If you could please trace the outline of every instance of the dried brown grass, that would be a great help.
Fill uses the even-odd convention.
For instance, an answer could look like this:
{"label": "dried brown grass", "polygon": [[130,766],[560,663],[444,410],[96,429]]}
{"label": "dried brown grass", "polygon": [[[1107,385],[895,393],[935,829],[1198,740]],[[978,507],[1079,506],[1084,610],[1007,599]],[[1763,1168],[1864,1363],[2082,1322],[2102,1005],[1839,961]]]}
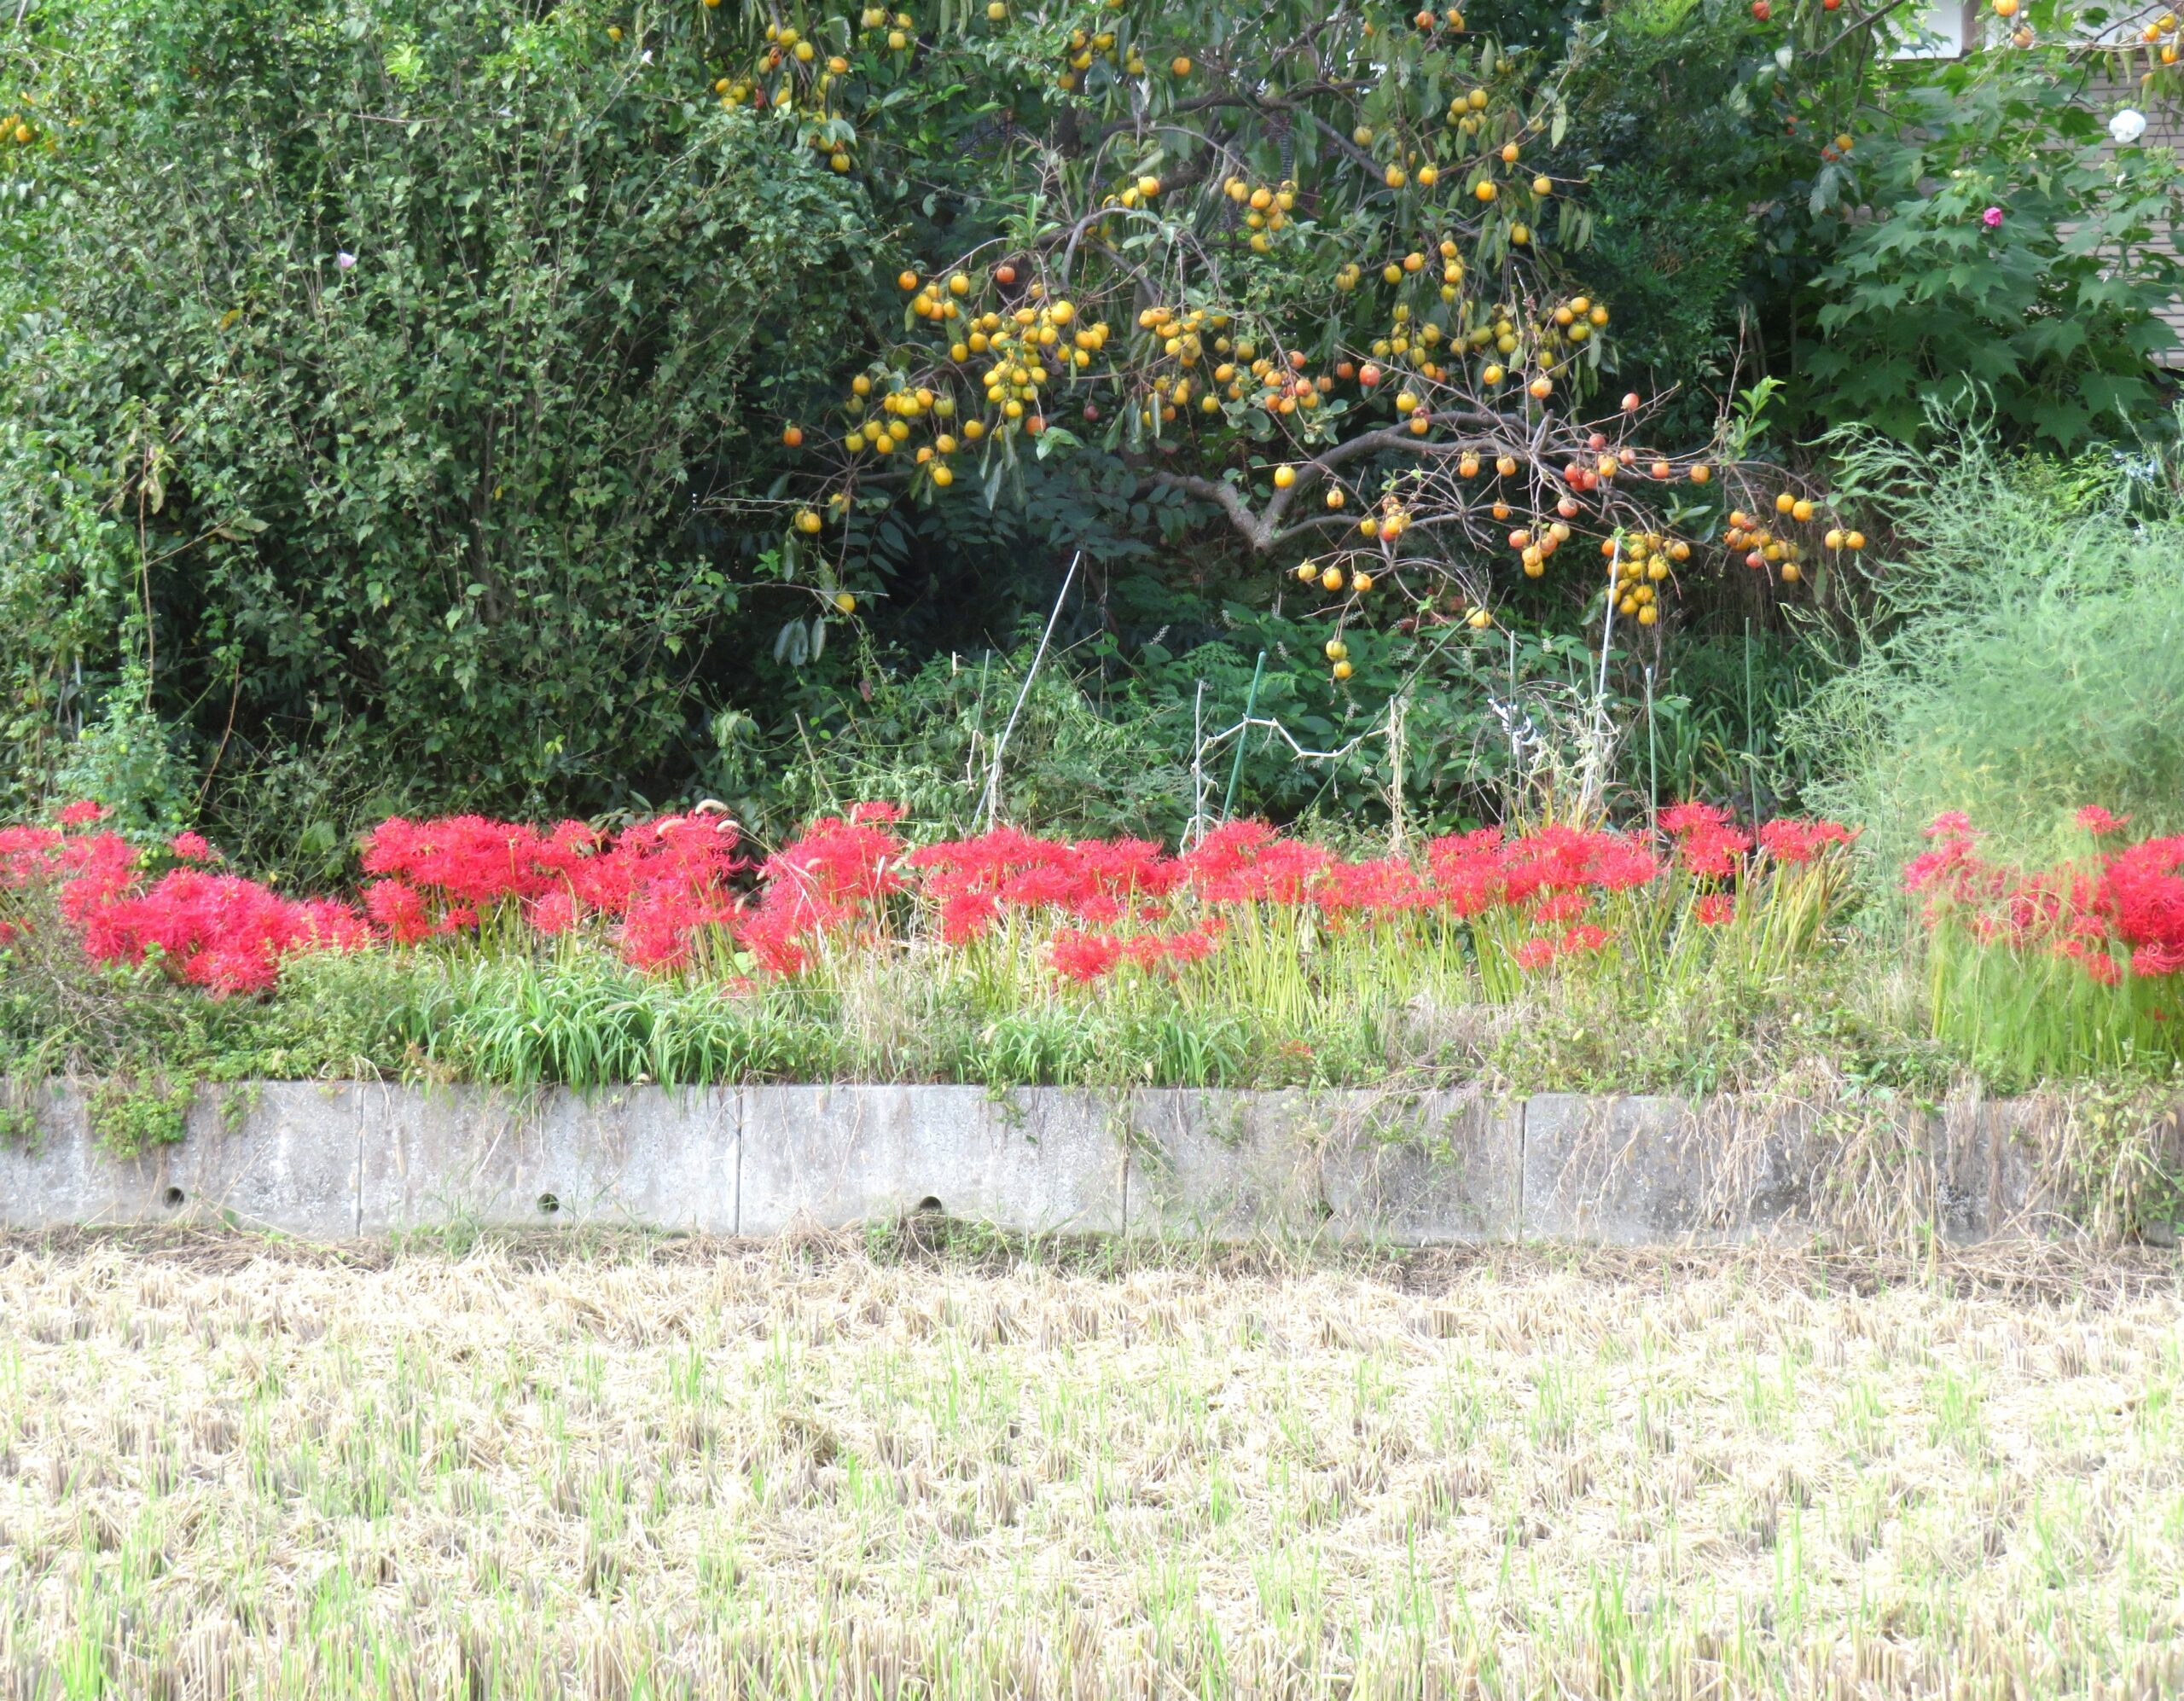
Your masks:
{"label": "dried brown grass", "polygon": [[520,1240],[467,1248],[311,1250],[209,1235],[0,1241],[0,1696],[693,1695],[1200,1696],[2158,1694],[2184,1681],[2184,1437],[2176,1415],[2183,1286],[2174,1258],[2020,1245],[1912,1261],[1754,1248],[1611,1253],[1503,1249],[1394,1260],[1298,1261],[1263,1248],[1196,1257],[1124,1247]]}

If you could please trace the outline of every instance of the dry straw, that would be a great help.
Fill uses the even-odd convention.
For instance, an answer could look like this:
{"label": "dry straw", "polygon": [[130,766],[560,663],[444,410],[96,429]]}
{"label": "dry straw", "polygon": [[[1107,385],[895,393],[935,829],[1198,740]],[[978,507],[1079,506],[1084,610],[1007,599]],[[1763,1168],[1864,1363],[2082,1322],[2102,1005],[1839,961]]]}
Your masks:
{"label": "dry straw", "polygon": [[574,1240],[320,1253],[222,1238],[139,1242],[83,1238],[0,1246],[0,1696],[1270,1697],[2155,1695],[2184,1679],[2184,1472],[2177,1269],[2165,1258],[2026,1245],[1930,1262],[1743,1248],[1623,1254],[1504,1251],[1339,1263],[1246,1251],[1194,1259],[1154,1250],[804,1240],[784,1247]]}

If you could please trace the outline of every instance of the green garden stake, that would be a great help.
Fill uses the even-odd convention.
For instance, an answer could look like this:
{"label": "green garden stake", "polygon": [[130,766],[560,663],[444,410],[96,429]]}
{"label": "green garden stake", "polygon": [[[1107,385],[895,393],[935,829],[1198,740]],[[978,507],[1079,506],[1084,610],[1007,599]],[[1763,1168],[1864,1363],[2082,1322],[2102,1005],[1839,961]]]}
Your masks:
{"label": "green garden stake", "polygon": [[1266,652],[1261,651],[1258,655],[1252,682],[1248,690],[1243,723],[1239,730],[1238,741],[1224,800],[1223,819],[1229,819],[1233,809],[1234,798],[1240,778],[1246,743],[1266,659]]}

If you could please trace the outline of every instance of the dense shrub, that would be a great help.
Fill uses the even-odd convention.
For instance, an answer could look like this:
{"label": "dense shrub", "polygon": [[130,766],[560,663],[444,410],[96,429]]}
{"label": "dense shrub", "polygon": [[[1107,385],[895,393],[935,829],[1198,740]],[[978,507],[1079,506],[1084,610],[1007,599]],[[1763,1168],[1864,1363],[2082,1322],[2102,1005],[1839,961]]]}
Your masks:
{"label": "dense shrub", "polygon": [[2159,385],[2150,358],[2176,341],[2164,314],[2181,279],[2169,236],[2180,211],[2177,163],[2167,148],[2105,148],[2100,118],[2077,98],[2077,76],[2059,63],[2001,55],[1897,93],[1887,123],[1863,139],[1813,186],[1814,246],[1827,258],[1814,289],[1819,342],[1804,351],[1803,374],[1815,411],[1832,422],[1865,422],[1908,439],[1923,431],[1926,401],[1985,394],[2004,430],[2069,450],[2091,436],[2125,434],[2157,398]]}
{"label": "dense shrub", "polygon": [[[791,374],[811,340],[804,313],[857,232],[859,198],[782,130],[692,91],[671,98],[596,50],[589,20],[456,0],[379,0],[363,13],[331,0],[101,0],[40,14],[36,107],[67,145],[17,154],[20,195],[0,198],[0,335],[7,340],[0,463],[0,603],[13,619],[5,659],[11,768],[38,772],[40,740],[149,705],[174,727],[186,768],[236,779],[296,748],[332,754],[363,792],[609,801],[661,769],[684,772],[700,649],[739,610],[734,549],[712,512],[724,494],[742,497],[753,387]],[[161,787],[109,773],[104,790],[161,811]]]}

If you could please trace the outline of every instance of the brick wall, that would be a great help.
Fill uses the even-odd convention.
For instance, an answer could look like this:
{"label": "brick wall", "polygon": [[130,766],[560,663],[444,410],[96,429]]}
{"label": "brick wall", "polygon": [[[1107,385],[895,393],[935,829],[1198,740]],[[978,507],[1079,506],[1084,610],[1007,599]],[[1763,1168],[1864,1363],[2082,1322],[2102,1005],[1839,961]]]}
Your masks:
{"label": "brick wall", "polygon": [[[2138,145],[2149,148],[2165,147],[2175,152],[2184,148],[2184,104],[2140,85],[2140,78],[2154,62],[2146,49],[2102,46],[2088,49],[2083,61],[2090,74],[2082,101],[2104,123],[2121,107],[2132,107],[2144,114],[2148,127]],[[2181,345],[2158,357],[2162,365],[2184,369],[2184,298],[2179,298],[2162,315],[2177,333]],[[2159,245],[2172,253],[2178,252],[2174,236]],[[2148,16],[2159,15],[2158,7]]]}

